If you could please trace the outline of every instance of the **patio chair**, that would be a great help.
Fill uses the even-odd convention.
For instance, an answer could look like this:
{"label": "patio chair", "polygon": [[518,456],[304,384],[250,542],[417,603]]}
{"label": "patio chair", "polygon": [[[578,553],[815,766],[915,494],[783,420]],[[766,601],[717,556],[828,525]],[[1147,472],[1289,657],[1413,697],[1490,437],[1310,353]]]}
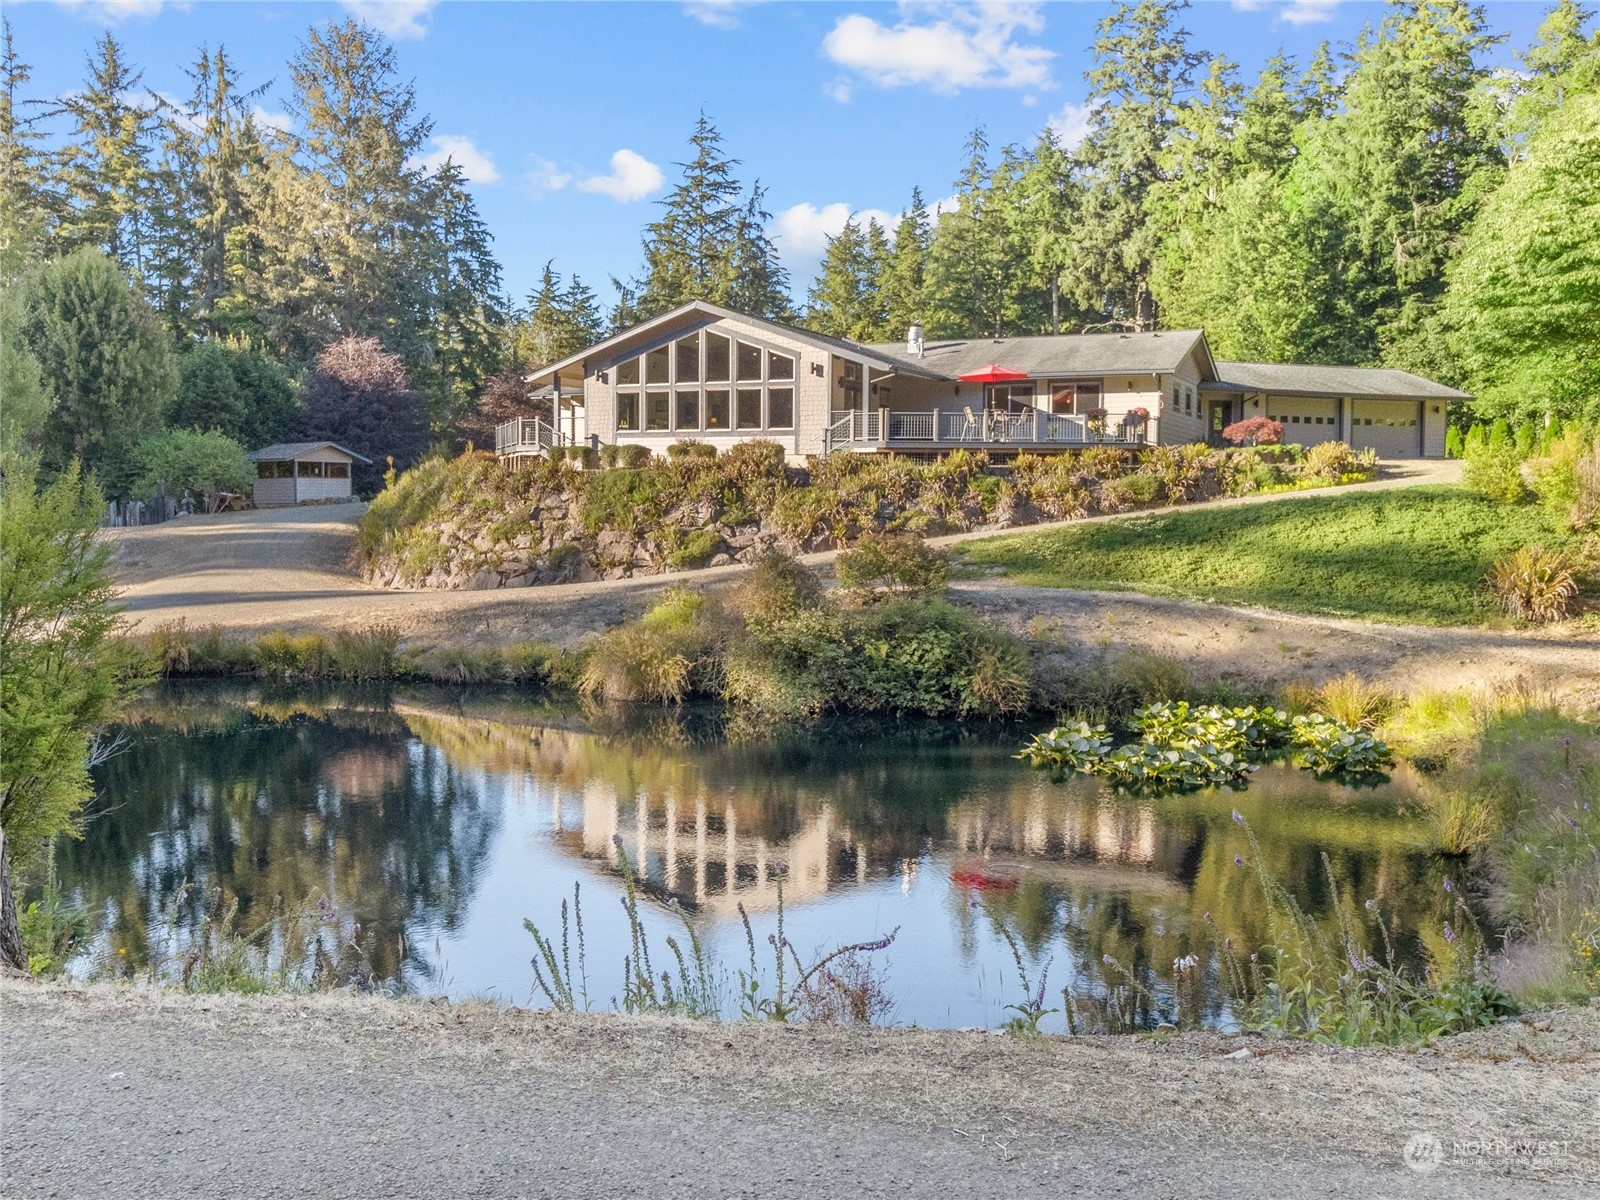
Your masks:
{"label": "patio chair", "polygon": [[977,418],[971,406],[964,406],[963,412],[965,418],[959,440],[981,440],[980,426]]}

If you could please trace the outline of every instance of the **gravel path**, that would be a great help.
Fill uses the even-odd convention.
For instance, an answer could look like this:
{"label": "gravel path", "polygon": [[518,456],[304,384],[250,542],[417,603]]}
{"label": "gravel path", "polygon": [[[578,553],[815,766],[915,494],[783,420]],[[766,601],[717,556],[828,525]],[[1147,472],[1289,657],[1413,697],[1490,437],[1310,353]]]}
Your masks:
{"label": "gravel path", "polygon": [[[5,1066],[2,1193],[7,1197],[397,1197],[838,1196],[843,1197],[1230,1196],[1578,1197],[1600,1188],[1600,1012],[1500,1028],[1427,1054],[1343,1050],[1210,1035],[1023,1043],[991,1035],[878,1030],[863,1033],[548,1014],[330,996],[295,999],[153,995],[0,982],[0,1052]],[[1443,1162],[1428,1172],[1406,1167],[1402,1148],[1415,1133],[1439,1138]]]}

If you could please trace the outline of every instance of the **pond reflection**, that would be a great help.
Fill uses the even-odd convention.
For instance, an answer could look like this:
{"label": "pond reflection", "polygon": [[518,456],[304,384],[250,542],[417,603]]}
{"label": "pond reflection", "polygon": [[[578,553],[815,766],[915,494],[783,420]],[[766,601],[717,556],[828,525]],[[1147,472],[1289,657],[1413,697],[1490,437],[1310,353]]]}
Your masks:
{"label": "pond reflection", "polygon": [[96,773],[101,798],[81,840],[59,847],[58,879],[97,916],[97,939],[73,966],[139,973],[171,932],[194,928],[211,888],[238,899],[242,925],[324,897],[368,938],[376,972],[415,992],[529,1000],[531,946],[522,918],[553,928],[576,879],[582,887],[592,997],[605,1008],[620,979],[628,932],[617,907],[619,854],[636,863],[653,903],[647,920],[657,937],[671,931],[668,897],[688,913],[726,970],[747,964],[741,905],[761,940],[773,926],[781,873],[788,935],[801,952],[901,929],[884,958],[897,1021],[938,1026],[996,1026],[1020,993],[1007,933],[1019,945],[1034,979],[1049,963],[1051,995],[1066,985],[1093,997],[1122,986],[1141,1020],[1231,1023],[1222,940],[1246,957],[1272,934],[1242,815],[1256,834],[1265,866],[1330,930],[1341,915],[1378,948],[1385,932],[1403,960],[1440,950],[1451,901],[1411,804],[1416,782],[1406,776],[1358,793],[1279,766],[1262,769],[1247,789],[1148,800],[1116,794],[1089,778],[1056,783],[1011,758],[1023,729],[856,721],[788,735],[727,729],[714,712],[590,718],[513,696],[416,691],[373,693],[220,684],[163,688],[142,701],[125,750]]}

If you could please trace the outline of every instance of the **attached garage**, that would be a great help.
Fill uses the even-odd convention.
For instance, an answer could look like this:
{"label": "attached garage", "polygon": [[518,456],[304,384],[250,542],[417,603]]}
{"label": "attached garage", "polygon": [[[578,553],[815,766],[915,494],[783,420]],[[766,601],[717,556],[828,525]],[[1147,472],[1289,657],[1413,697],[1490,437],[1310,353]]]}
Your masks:
{"label": "attached garage", "polygon": [[1310,446],[1326,441],[1339,440],[1339,399],[1268,395],[1265,402],[1268,416],[1284,426],[1283,441],[1287,444]]}
{"label": "attached garage", "polygon": [[1382,458],[1414,458],[1422,453],[1421,431],[1422,404],[1418,401],[1404,400],[1366,400],[1354,399],[1352,403],[1351,445],[1357,450],[1373,449]]}

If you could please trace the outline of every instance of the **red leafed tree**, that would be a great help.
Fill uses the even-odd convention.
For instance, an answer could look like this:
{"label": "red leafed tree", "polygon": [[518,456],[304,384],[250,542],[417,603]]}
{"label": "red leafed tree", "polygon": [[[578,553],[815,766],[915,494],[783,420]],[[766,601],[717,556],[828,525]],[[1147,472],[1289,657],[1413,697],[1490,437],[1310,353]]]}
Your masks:
{"label": "red leafed tree", "polygon": [[1281,443],[1284,430],[1283,424],[1265,416],[1255,416],[1227,425],[1222,432],[1223,438],[1231,443],[1239,445],[1276,445]]}
{"label": "red leafed tree", "polygon": [[385,350],[375,338],[347,337],[325,349],[317,359],[307,381],[304,407],[297,427],[302,440],[328,440],[372,460],[370,464],[355,463],[351,472],[355,492],[368,496],[379,490],[389,456],[398,470],[410,467],[425,453],[431,436],[423,398],[411,384],[401,357]]}
{"label": "red leafed tree", "polygon": [[[494,449],[495,426],[508,420],[536,415],[535,402],[528,398],[528,386],[517,371],[508,371],[496,375],[484,381],[475,406],[457,420],[457,431],[463,442],[470,442],[478,449]],[[549,403],[544,402],[545,415],[548,419]]]}

